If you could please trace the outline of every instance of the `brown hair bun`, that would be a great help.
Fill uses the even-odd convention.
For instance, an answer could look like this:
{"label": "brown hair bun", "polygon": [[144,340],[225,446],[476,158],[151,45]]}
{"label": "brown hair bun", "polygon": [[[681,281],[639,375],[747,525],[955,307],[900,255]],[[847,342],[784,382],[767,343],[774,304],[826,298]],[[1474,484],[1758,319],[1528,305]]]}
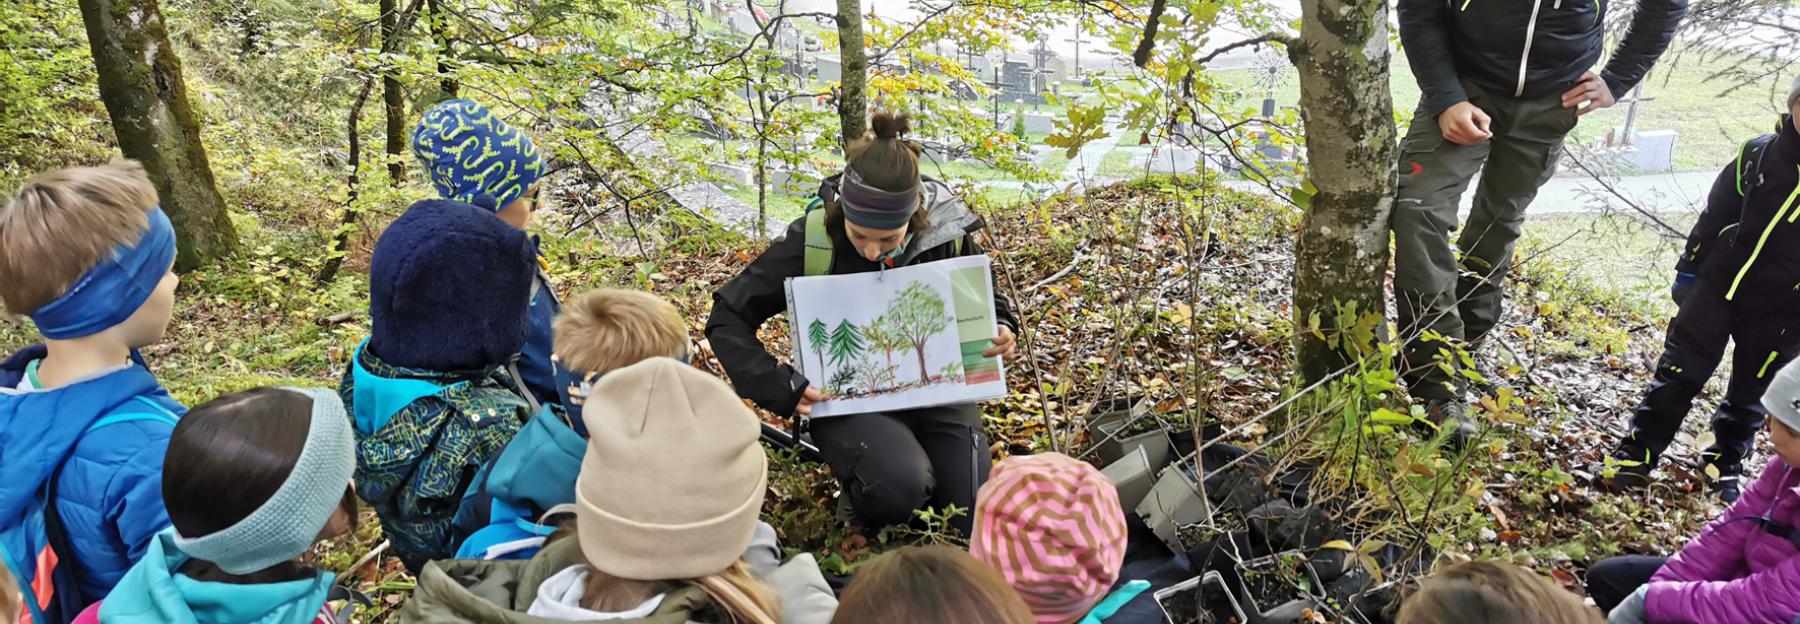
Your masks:
{"label": "brown hair bun", "polygon": [[903,112],[881,111],[874,114],[871,121],[871,130],[877,140],[892,140],[897,139],[911,131],[911,119],[909,114]]}

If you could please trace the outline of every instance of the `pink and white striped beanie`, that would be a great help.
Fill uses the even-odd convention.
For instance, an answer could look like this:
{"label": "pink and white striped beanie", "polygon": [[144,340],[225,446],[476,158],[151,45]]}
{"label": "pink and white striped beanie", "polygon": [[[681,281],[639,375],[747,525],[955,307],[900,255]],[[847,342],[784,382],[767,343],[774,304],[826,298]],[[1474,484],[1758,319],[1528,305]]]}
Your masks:
{"label": "pink and white striped beanie", "polygon": [[1126,550],[1127,534],[1124,515],[1115,487],[1093,466],[1060,453],[1010,457],[993,466],[990,480],[979,490],[971,549],[973,556],[1000,572],[1030,608],[1039,624],[1064,624],[1080,620],[1107,593],[1118,578]]}

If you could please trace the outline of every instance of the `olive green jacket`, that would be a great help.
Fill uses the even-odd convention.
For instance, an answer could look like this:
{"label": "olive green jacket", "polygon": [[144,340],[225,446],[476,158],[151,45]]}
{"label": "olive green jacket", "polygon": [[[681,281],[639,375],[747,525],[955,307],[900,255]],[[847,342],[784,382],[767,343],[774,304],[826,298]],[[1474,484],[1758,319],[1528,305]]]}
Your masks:
{"label": "olive green jacket", "polygon": [[[586,564],[576,539],[560,539],[548,545],[530,560],[498,561],[461,560],[429,562],[419,577],[416,591],[407,602],[398,620],[404,624],[419,623],[467,622],[479,624],[559,624],[563,621],[526,615],[545,579],[568,567]],[[831,621],[837,603],[810,555],[802,555],[763,577],[782,600],[782,621],[786,624],[822,624]],[[671,591],[648,617],[608,621],[608,624],[686,624],[713,620],[711,600],[702,590],[691,586]]]}

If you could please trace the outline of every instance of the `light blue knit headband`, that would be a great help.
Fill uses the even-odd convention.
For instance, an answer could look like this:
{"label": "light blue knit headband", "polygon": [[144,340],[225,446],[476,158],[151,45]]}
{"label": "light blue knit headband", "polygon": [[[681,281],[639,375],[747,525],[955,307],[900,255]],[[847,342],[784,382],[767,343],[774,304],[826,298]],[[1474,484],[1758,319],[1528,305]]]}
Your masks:
{"label": "light blue knit headband", "polygon": [[190,556],[213,563],[226,572],[239,575],[250,574],[296,558],[308,550],[341,502],[355,467],[354,440],[342,400],[336,392],[320,388],[284,388],[311,398],[313,403],[308,437],[291,473],[270,499],[244,519],[222,530],[195,539],[176,534],[175,546]]}

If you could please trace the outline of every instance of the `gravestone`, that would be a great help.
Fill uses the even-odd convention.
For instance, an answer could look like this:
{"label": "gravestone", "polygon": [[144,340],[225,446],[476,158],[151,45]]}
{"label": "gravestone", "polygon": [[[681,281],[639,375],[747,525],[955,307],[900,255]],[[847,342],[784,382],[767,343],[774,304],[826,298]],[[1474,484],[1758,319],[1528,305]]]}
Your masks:
{"label": "gravestone", "polygon": [[1040,133],[1049,133],[1054,131],[1056,116],[1047,113],[1023,112],[1025,129],[1029,133],[1037,134]]}
{"label": "gravestone", "polygon": [[1636,132],[1631,139],[1631,144],[1620,148],[1615,153],[1615,158],[1634,170],[1640,172],[1657,172],[1673,170],[1673,156],[1679,134],[1673,129]]}

